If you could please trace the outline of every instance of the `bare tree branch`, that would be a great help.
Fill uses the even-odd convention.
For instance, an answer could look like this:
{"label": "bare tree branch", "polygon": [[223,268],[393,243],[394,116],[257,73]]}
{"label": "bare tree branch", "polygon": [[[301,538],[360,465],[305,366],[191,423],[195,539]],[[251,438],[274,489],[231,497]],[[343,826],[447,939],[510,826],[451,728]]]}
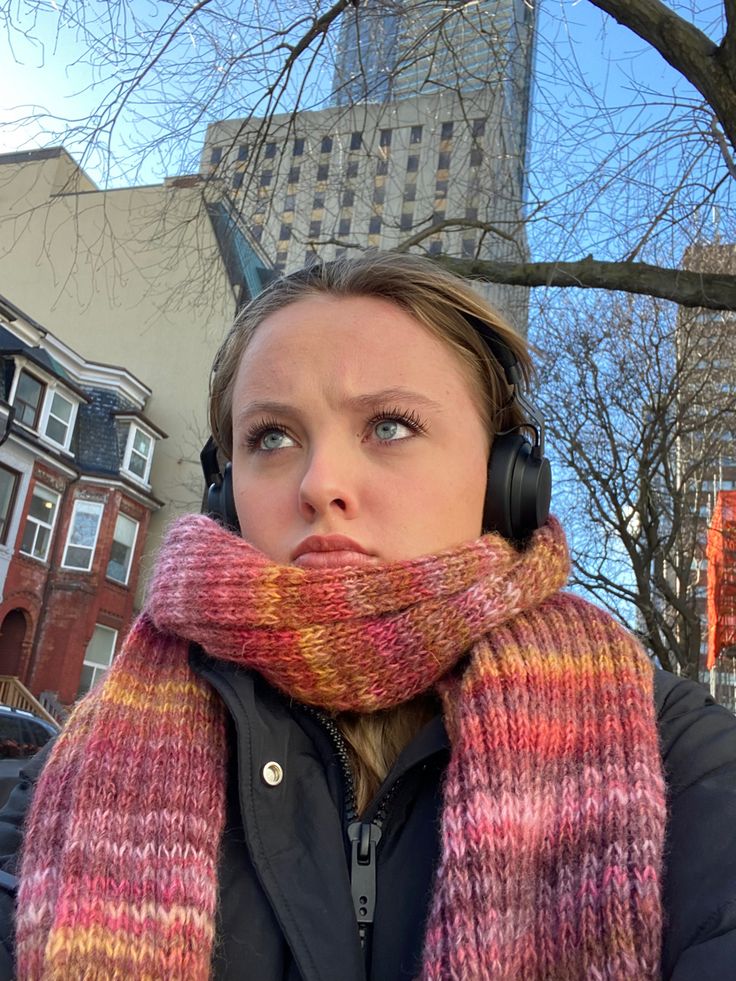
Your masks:
{"label": "bare tree branch", "polygon": [[508,263],[477,259],[460,259],[444,256],[438,260],[442,265],[463,276],[476,280],[522,286],[572,287],[621,291],[671,300],[683,306],[730,310],[736,310],[736,276],[725,274],[709,274],[662,267],[640,262],[606,262],[589,256],[579,261],[567,262]]}
{"label": "bare tree branch", "polygon": [[736,63],[733,58],[733,17],[729,18],[728,31],[720,48],[702,32],[659,0],[589,0],[597,7],[631,30],[659,51],[661,56],[696,87],[711,105],[732,146],[736,149]]}

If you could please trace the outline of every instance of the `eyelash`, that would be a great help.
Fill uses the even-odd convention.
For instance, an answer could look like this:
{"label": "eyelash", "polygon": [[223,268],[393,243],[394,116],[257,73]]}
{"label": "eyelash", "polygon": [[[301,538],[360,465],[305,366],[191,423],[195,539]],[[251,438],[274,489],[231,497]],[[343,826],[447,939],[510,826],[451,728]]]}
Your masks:
{"label": "eyelash", "polygon": [[[373,429],[381,422],[392,421],[401,423],[417,435],[426,434],[427,428],[425,423],[414,410],[403,410],[397,408],[393,409],[380,410],[367,421],[366,428]],[[283,425],[273,418],[264,418],[253,425],[246,433],[245,444],[248,450],[252,452],[259,452],[261,448],[259,444],[264,434],[270,431],[288,432]],[[400,442],[400,440],[378,440],[384,445],[393,442]]]}

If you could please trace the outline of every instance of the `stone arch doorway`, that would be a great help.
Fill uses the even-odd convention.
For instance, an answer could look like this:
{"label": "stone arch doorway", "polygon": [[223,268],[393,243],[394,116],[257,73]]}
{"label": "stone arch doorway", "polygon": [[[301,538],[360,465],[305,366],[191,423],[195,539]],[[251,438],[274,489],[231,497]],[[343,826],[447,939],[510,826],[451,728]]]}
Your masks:
{"label": "stone arch doorway", "polygon": [[23,647],[27,625],[26,617],[23,611],[19,609],[13,609],[7,613],[0,626],[0,675],[18,675],[22,661]]}

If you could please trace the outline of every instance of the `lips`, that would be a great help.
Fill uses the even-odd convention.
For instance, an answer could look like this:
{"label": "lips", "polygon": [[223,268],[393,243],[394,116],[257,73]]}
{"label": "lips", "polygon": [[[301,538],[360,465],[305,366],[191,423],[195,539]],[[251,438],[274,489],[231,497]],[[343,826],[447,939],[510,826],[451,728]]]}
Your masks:
{"label": "lips", "polygon": [[301,542],[294,551],[291,561],[296,565],[303,568],[333,568],[347,566],[362,566],[371,565],[377,563],[377,558],[366,551],[361,545],[349,538],[339,535],[311,536]]}

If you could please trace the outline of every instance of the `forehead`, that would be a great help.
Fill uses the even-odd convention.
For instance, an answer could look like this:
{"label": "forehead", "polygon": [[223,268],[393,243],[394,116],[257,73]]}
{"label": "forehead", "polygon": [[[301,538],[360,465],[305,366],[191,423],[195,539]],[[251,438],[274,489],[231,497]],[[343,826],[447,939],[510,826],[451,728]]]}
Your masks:
{"label": "forehead", "polygon": [[352,390],[376,385],[419,386],[437,395],[462,390],[469,392],[472,387],[468,369],[454,350],[409,313],[390,301],[375,297],[339,297],[311,294],[266,317],[256,329],[243,355],[236,380],[236,389],[254,391],[289,388],[310,378],[331,379],[336,387],[346,387]]}

